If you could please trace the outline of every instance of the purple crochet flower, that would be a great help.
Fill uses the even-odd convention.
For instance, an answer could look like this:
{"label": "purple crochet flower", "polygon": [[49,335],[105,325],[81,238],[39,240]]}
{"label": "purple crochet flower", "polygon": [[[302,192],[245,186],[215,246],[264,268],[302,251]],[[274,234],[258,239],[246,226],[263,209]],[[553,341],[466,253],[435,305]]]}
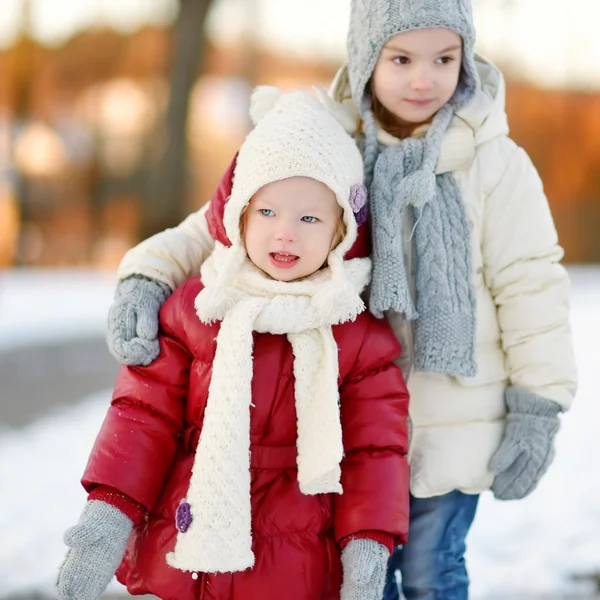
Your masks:
{"label": "purple crochet flower", "polygon": [[359,226],[365,223],[367,219],[367,192],[366,187],[362,184],[356,184],[351,187],[349,201],[350,206],[355,214],[355,218]]}
{"label": "purple crochet flower", "polygon": [[185,533],[188,529],[191,524],[192,520],[191,507],[189,503],[183,500],[179,505],[176,511],[176,527],[181,533]]}

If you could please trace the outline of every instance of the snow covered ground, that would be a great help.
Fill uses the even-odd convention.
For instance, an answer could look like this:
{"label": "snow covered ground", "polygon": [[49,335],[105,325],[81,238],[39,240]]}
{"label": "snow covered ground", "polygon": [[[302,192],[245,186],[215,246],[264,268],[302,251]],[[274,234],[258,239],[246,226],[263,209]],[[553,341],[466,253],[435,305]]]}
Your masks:
{"label": "snow covered ground", "polygon": [[[557,444],[557,458],[545,479],[532,497],[520,502],[498,503],[488,493],[482,497],[478,516],[468,541],[468,559],[472,580],[472,596],[479,599],[516,598],[581,591],[570,575],[600,571],[600,439],[598,432],[600,408],[600,268],[573,268],[573,324],[581,382],[579,395],[571,412],[565,417]],[[77,482],[111,396],[108,389],[88,397],[66,411],[54,413],[22,429],[0,431],[0,583],[0,599],[16,593],[52,593],[54,576],[65,551],[61,532],[76,521],[86,498]],[[103,332],[106,311],[112,296],[114,276],[110,274],[66,272],[0,273],[0,350],[58,339],[71,339],[78,335]],[[112,592],[122,589],[116,583],[111,588]]]}
{"label": "snow covered ground", "polygon": [[15,270],[11,271],[0,271],[0,352],[6,349],[61,340],[66,340],[95,334],[103,338],[106,325],[106,314],[112,299],[116,277],[113,272],[72,270]]}

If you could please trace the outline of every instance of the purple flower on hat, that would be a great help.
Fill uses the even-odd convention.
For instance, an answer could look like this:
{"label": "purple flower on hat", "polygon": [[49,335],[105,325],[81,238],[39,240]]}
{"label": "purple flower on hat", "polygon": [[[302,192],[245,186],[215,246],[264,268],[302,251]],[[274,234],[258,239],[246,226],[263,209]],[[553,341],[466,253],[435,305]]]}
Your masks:
{"label": "purple flower on hat", "polygon": [[191,524],[192,520],[191,507],[189,503],[184,500],[179,505],[176,511],[176,527],[181,533],[185,533],[188,529]]}
{"label": "purple flower on hat", "polygon": [[355,215],[355,218],[359,226],[365,223],[367,219],[367,192],[366,187],[362,184],[354,184],[351,188],[350,192],[349,203]]}

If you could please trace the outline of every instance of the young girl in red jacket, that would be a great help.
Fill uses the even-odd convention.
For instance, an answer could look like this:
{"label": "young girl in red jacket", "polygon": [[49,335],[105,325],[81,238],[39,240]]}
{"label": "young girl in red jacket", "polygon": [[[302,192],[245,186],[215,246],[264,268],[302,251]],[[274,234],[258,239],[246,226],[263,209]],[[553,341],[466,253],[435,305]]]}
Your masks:
{"label": "young girl in red jacket", "polygon": [[60,599],[94,600],[99,597],[115,573],[132,595],[150,593],[166,600],[339,600],[363,600],[381,600],[390,549],[405,541],[408,527],[407,392],[400,369],[393,364],[401,350],[388,324],[367,314],[361,296],[370,278],[370,259],[360,258],[366,196],[360,152],[337,120],[308,92],[281,93],[272,88],[260,88],[253,94],[251,112],[255,125],[212,203],[207,218],[216,247],[200,274],[175,291],[160,309],[160,357],[148,367],[122,367],[111,405],[93,449],[82,482],[90,497],[78,524],[64,534],[69,550],[59,573],[57,587]]}

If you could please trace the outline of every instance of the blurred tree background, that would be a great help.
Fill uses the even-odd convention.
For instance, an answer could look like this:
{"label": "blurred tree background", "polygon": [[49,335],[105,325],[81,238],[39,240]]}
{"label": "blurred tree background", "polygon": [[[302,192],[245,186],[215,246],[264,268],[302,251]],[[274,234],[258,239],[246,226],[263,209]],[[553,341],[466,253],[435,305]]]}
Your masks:
{"label": "blurred tree background", "polygon": [[[208,199],[248,129],[247,107],[250,90],[257,82],[287,88],[319,85],[326,87],[343,59],[343,46],[336,52],[299,52],[265,43],[255,34],[265,20],[259,0],[238,0],[227,18],[238,20],[237,34],[221,39],[218,34],[210,35],[211,13],[227,0],[173,0],[169,17],[122,31],[101,21],[54,43],[42,43],[33,33],[31,0],[19,0],[19,34],[0,50],[0,266],[24,265],[116,267],[124,251],[139,240],[179,222]],[[568,262],[600,262],[600,86],[541,85],[519,74],[512,62],[497,58],[507,77],[507,107],[512,137],[528,151],[542,176]],[[515,4],[504,0],[503,15]]]}
{"label": "blurred tree background", "polygon": [[188,122],[189,100],[196,78],[203,68],[204,50],[204,38],[201,34],[212,0],[179,0],[179,14],[174,27],[170,73],[169,100],[164,119],[163,142],[160,146],[156,169],[150,171],[144,201],[141,232],[142,237],[146,237],[163,229],[177,225],[188,212],[186,200],[188,187],[187,151],[186,134]]}

